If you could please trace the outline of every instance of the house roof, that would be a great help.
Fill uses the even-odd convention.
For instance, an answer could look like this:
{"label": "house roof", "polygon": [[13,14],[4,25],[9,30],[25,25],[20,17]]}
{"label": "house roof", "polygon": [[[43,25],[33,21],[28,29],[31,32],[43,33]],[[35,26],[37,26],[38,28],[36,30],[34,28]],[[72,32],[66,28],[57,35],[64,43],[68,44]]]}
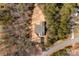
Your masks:
{"label": "house roof", "polygon": [[41,22],[38,26],[36,23],[35,28],[35,30],[36,34],[40,36],[41,37],[43,37],[45,34],[45,25],[43,21],[42,24]]}

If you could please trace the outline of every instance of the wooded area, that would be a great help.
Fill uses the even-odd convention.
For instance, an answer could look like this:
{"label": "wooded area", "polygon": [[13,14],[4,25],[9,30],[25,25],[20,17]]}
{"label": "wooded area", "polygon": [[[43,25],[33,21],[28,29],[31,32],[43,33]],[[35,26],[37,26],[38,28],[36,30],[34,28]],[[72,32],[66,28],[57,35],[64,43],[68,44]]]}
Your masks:
{"label": "wooded area", "polygon": [[76,6],[76,4],[69,4],[63,3],[65,4],[60,3],[58,4],[44,4],[44,10],[43,11],[45,15],[47,24],[47,28],[48,40],[48,44],[53,44],[55,41],[60,40],[67,39],[68,35],[72,32],[70,30],[71,26],[69,25],[70,21],[70,15],[75,12],[75,9],[74,9]]}
{"label": "wooded area", "polygon": [[[0,24],[2,25],[6,25],[2,28],[5,30],[3,30],[5,33],[5,37],[3,37],[4,41],[5,42],[0,43],[3,44],[7,47],[3,48],[6,50],[8,48],[7,54],[4,55],[16,55],[20,56],[27,55],[34,55],[33,53],[37,52],[36,49],[35,44],[39,44],[35,42],[30,41],[32,40],[31,37],[31,27],[32,23],[31,25],[33,11],[35,6],[33,5],[35,4],[19,4],[15,3],[17,4],[10,4],[2,5],[2,9],[3,8],[5,9],[3,10],[0,9]],[[58,40],[62,40],[67,39],[69,35],[71,32],[70,18],[71,14],[72,14],[76,11],[75,10],[74,8],[78,5],[74,3],[74,4],[67,3],[69,4],[63,3],[53,3],[51,4],[38,4],[43,12],[45,17],[46,23],[46,29],[47,41],[47,45],[51,45],[57,41]],[[16,51],[11,53],[9,50],[10,50],[14,51],[10,48],[13,46],[16,48],[14,50]],[[6,6],[6,8],[3,7]],[[1,49],[0,51],[2,51]]]}

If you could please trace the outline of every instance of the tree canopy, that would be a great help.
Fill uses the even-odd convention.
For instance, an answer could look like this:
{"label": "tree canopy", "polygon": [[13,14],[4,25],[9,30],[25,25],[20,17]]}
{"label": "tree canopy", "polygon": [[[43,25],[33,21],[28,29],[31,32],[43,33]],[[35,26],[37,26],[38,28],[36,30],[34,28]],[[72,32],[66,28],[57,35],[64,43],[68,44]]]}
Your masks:
{"label": "tree canopy", "polygon": [[54,3],[56,4],[52,3],[54,4],[45,4],[44,10],[45,18],[46,16],[47,27],[48,41],[48,42],[52,44],[53,43],[58,40],[65,39],[67,38],[67,36],[70,32],[70,28],[69,24],[70,20],[70,16],[73,12],[74,14],[74,9],[76,5],[77,4],[69,4],[63,3],[65,4],[60,3],[58,4]]}

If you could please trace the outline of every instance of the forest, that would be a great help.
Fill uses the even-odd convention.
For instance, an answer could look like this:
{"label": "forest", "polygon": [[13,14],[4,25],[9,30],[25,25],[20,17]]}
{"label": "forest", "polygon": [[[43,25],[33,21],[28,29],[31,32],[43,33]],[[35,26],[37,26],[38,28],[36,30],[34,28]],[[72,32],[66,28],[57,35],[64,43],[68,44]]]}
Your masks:
{"label": "forest", "polygon": [[71,33],[70,29],[71,30],[70,20],[71,16],[69,16],[75,12],[75,7],[76,9],[77,4],[69,4],[63,3],[55,4],[57,3],[53,4],[44,4],[44,8],[43,11],[45,15],[47,26],[46,24],[47,28],[48,42],[48,44],[52,44],[58,40],[62,40],[67,39],[70,33]]}
{"label": "forest", "polygon": [[[13,55],[20,56],[29,55],[33,55],[34,52],[32,51],[36,51],[35,48],[36,50],[35,45],[37,43],[30,41],[32,40],[31,37],[31,27],[30,29],[32,18],[33,10],[35,6],[33,5],[35,4],[20,4],[14,3],[16,4],[4,4],[2,5],[1,3],[0,8],[0,25],[6,25],[3,28],[3,32],[4,30],[5,36],[1,39],[4,39],[4,42],[0,42],[0,44],[1,44],[5,45],[4,49],[0,49],[0,53],[1,52],[3,53],[2,51],[6,51],[6,53],[4,52],[4,55]],[[56,42],[56,41],[61,40],[67,39],[69,35],[71,32],[70,18],[72,18],[69,16],[75,12],[75,8],[77,7],[77,4],[73,3],[75,4],[70,3],[66,4],[67,3],[55,3],[49,4],[50,3],[46,4],[37,4],[43,8],[41,9],[44,14],[46,22],[46,26],[47,32],[46,30],[47,38],[47,45],[51,45]],[[2,11],[1,8],[4,8]],[[12,48],[12,47],[14,47],[13,51]]]}

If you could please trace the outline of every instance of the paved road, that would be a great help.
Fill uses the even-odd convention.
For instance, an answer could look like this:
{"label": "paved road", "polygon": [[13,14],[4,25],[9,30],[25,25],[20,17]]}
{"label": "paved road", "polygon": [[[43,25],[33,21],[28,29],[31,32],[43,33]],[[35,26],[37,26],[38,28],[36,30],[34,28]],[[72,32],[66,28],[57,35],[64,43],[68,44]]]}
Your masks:
{"label": "paved road", "polygon": [[[49,50],[42,53],[42,55],[47,56],[56,52],[60,50],[66,48],[64,47],[72,46],[72,44],[79,43],[79,37],[77,36],[74,37],[74,29],[72,29],[72,34],[70,35],[72,35],[71,39],[67,39],[62,42],[58,44],[56,44],[53,46],[49,47]],[[79,22],[74,22],[77,24],[79,24]]]}
{"label": "paved road", "polygon": [[70,46],[75,43],[79,43],[79,37],[76,37],[74,40],[70,39],[65,40],[59,44],[55,45],[56,46],[51,46],[48,51],[42,53],[42,55],[47,56],[60,50],[66,48],[64,47]]}

